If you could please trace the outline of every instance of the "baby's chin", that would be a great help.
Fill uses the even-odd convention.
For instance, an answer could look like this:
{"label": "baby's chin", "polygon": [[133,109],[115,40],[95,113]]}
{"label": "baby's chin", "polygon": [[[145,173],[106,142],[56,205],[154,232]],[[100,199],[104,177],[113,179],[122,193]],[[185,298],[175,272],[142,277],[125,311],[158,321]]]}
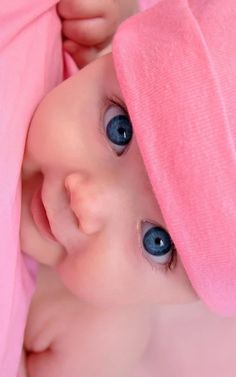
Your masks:
{"label": "baby's chin", "polygon": [[[99,377],[126,376],[123,369],[127,362],[133,363],[132,354],[136,357],[143,349],[149,327],[149,317],[141,315],[139,311],[128,308],[119,310],[113,307],[108,310],[101,310],[80,300],[65,288],[56,274],[49,268],[41,266],[39,270],[36,292],[32,302],[25,334],[25,346],[27,350],[27,366],[30,377],[59,377],[95,376]],[[124,364],[124,355],[129,358]],[[114,371],[118,372],[114,376]]]}

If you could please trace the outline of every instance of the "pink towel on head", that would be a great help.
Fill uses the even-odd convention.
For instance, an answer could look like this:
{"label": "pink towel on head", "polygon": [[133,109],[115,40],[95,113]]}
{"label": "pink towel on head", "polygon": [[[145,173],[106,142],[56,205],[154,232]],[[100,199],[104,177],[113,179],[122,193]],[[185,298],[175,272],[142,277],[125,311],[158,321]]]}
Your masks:
{"label": "pink towel on head", "polygon": [[201,298],[214,310],[226,315],[236,315],[236,151],[235,147],[236,131],[236,0],[161,0],[156,6],[125,21],[117,33],[113,45],[113,53],[118,79],[125,99],[148,174],[166,223],[192,284]]}
{"label": "pink towel on head", "polygon": [[0,273],[1,277],[0,292],[0,301],[1,305],[0,316],[0,377],[16,377],[21,349],[26,316],[33,286],[23,260],[19,247],[20,188],[20,172],[26,134],[29,123],[34,110],[39,101],[47,92],[61,81],[63,65],[61,46],[60,25],[55,8],[56,0],[2,0],[0,14],[0,150],[0,227],[1,231],[0,252]]}
{"label": "pink towel on head", "polygon": [[141,10],[144,10],[154,5],[160,1],[162,0],[139,0],[139,5]]}

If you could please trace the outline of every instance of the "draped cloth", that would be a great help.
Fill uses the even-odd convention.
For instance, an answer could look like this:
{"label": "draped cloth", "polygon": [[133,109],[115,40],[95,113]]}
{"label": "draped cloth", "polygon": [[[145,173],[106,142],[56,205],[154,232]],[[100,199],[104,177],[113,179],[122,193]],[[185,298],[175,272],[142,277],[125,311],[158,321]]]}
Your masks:
{"label": "draped cloth", "polygon": [[0,189],[0,300],[1,304],[0,317],[0,371],[1,377],[16,377],[22,345],[24,328],[29,304],[33,288],[33,282],[25,265],[24,257],[20,252],[19,241],[20,201],[21,196],[20,173],[26,135],[30,120],[37,105],[46,93],[63,80],[63,62],[60,24],[56,11],[56,0],[2,0],[0,12]]}

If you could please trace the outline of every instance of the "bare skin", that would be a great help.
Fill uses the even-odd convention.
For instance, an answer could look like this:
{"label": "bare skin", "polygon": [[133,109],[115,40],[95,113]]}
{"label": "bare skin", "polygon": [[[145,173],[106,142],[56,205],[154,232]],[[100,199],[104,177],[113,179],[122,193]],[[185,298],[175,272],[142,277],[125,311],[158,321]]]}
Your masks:
{"label": "bare skin", "polygon": [[25,348],[30,351],[27,362],[29,374],[21,374],[20,377],[42,377],[46,375],[53,377],[69,376],[102,377],[155,377],[159,375],[163,377],[171,377],[175,374],[182,377],[208,377],[212,375],[216,377],[221,377],[222,373],[228,377],[235,377],[236,320],[232,318],[221,318],[208,311],[200,302],[186,305],[171,305],[159,306],[157,311],[150,316],[150,310],[144,311],[139,306],[127,307],[120,310],[109,308],[104,310],[87,305],[79,300],[66,289],[51,268],[42,267],[38,276],[37,290],[32,303],[25,339]]}
{"label": "bare skin", "polygon": [[[35,298],[31,308],[26,338],[26,348],[30,353],[27,362],[30,377],[44,377],[46,371],[50,370],[50,377],[73,375],[94,376],[94,368],[100,371],[100,376],[131,376],[149,343],[159,304],[192,302],[196,297],[174,248],[171,246],[162,258],[150,256],[143,244],[143,238],[148,231],[158,226],[167,232],[160,210],[149,183],[134,136],[128,145],[119,148],[107,138],[106,125],[118,114],[127,117],[114,69],[111,55],[107,55],[81,70],[78,75],[64,82],[45,98],[35,114],[29,132],[23,169],[23,193],[21,235],[23,249],[36,260],[53,267],[57,274],[48,275],[42,268]],[[47,282],[54,276],[59,276],[60,280]],[[86,343],[80,341],[82,332]],[[58,295],[52,290],[59,289]]]}
{"label": "bare skin", "polygon": [[40,377],[47,375],[51,377],[67,376],[74,377],[81,375],[88,377],[96,376],[101,377],[130,377],[133,373],[142,358],[150,338],[150,310],[143,311],[136,305],[114,308],[96,308],[81,301],[63,286],[57,275],[50,268],[42,267],[38,277],[38,288],[33,300],[25,337],[25,346],[29,353],[27,359],[27,364],[29,376]]}

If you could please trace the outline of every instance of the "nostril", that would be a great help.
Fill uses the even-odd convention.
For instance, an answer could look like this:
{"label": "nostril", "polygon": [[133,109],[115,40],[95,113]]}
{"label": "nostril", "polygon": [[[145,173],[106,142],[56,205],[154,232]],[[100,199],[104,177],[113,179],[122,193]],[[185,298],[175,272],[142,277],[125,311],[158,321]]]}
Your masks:
{"label": "nostril", "polygon": [[79,229],[80,225],[80,222],[77,214],[75,214],[75,212],[73,210],[72,208],[72,210],[76,224]]}

